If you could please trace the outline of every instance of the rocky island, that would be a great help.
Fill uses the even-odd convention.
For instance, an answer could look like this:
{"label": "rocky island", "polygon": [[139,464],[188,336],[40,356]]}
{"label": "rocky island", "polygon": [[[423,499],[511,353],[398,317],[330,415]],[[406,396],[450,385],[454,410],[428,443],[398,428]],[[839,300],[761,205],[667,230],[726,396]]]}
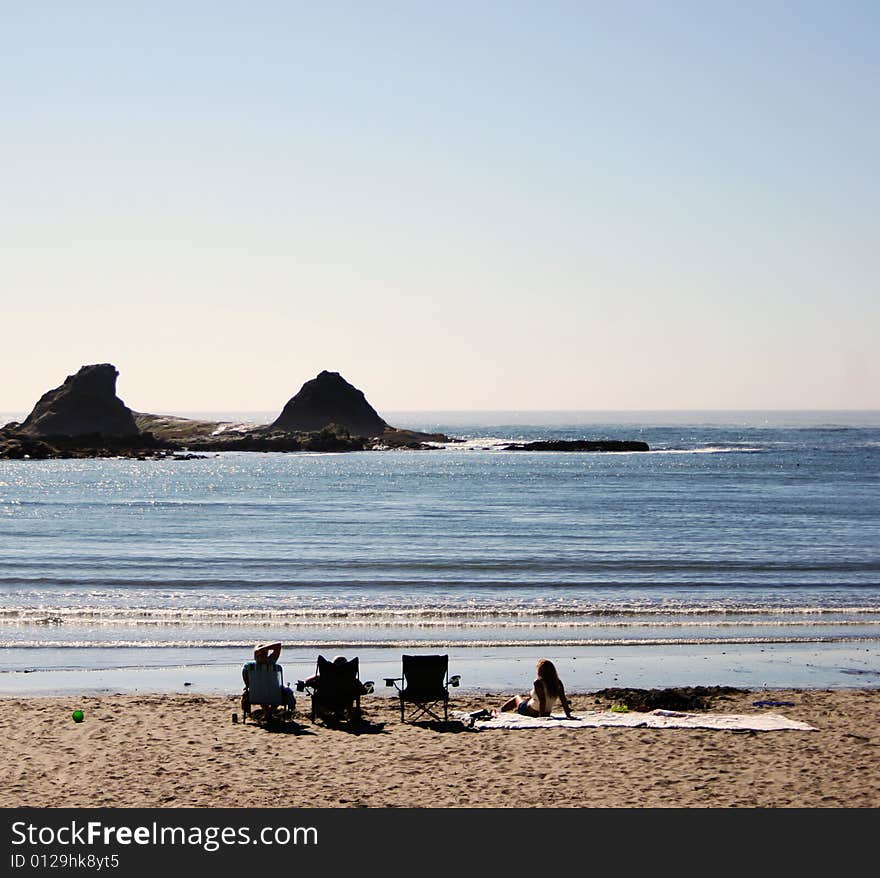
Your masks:
{"label": "rocky island", "polygon": [[425,442],[440,443],[452,441],[445,435],[402,430],[389,426],[367,401],[363,393],[337,373],[324,371],[303,386],[288,402],[277,419],[269,425],[243,428],[233,424],[135,412],[116,395],[117,369],[111,364],[86,365],[42,396],[24,422],[8,424],[0,430],[0,459],[35,459],[85,457],[192,457],[194,452],[240,451],[349,451],[388,448],[426,448]]}
{"label": "rocky island", "polygon": [[[59,386],[43,394],[25,420],[0,427],[0,459],[25,459],[115,457],[191,459],[205,452],[236,451],[350,451],[400,449],[430,449],[456,440],[442,434],[425,433],[391,427],[368,402],[364,394],[336,372],[323,371],[309,381],[286,403],[278,417],[268,425],[249,426],[135,412],[116,395],[117,368],[107,363],[83,366]],[[510,443],[504,450],[589,451],[648,451],[645,442],[577,441]]]}
{"label": "rocky island", "polygon": [[269,430],[289,432],[321,430],[329,424],[339,424],[352,434],[369,437],[382,435],[388,426],[366,399],[364,394],[335,372],[322,371],[317,377],[305,383],[297,394],[287,402],[278,418],[270,425]]}
{"label": "rocky island", "polygon": [[61,385],[43,394],[25,420],[20,423],[13,422],[0,429],[0,459],[34,459],[82,457],[137,456],[162,453],[163,449],[153,436],[143,433],[137,425],[133,413],[116,394],[117,369],[109,363],[84,366],[75,374],[67,377]]}

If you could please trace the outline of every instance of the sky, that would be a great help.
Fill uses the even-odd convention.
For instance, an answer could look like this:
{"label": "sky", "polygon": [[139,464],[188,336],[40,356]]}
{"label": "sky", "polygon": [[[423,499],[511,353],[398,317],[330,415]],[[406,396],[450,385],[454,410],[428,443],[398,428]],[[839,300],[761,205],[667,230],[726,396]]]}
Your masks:
{"label": "sky", "polygon": [[0,411],[27,412],[40,395],[86,363],[113,362],[119,370],[118,394],[136,411],[274,411],[322,369],[342,372],[379,410],[880,409],[880,113],[880,4],[873,2],[455,2],[25,3],[0,1],[0,341]]}

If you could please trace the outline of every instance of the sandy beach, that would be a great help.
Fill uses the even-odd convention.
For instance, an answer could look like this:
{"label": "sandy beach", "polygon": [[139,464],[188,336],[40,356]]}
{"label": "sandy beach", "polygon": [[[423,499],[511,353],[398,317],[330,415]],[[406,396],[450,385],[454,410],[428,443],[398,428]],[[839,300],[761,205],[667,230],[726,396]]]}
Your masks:
{"label": "sandy beach", "polygon": [[[312,723],[308,717],[308,697],[300,699],[295,722],[272,730],[250,723],[232,723],[232,713],[239,710],[237,696],[167,695],[119,695],[95,697],[6,698],[0,701],[0,752],[6,778],[0,790],[0,806],[101,807],[510,807],[562,807],[863,808],[880,806],[880,689],[743,691],[713,699],[708,711],[722,714],[762,712],[752,703],[763,698],[795,702],[775,712],[811,724],[817,731],[754,732],[682,729],[613,728],[468,731],[452,724],[444,728],[400,723],[396,700],[374,695],[363,701],[369,724],[359,733]],[[499,705],[509,692],[455,697],[450,708],[469,711]],[[571,694],[575,712],[600,709],[593,693]],[[82,708],[85,720],[74,724],[70,712]]]}

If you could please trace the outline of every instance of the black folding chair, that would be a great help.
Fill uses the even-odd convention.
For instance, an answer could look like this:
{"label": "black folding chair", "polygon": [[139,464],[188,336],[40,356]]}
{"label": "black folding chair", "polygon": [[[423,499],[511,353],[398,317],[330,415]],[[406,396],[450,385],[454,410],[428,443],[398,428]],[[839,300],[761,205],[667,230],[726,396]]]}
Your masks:
{"label": "black folding chair", "polygon": [[357,721],[361,719],[361,695],[373,692],[373,682],[369,681],[362,684],[359,677],[359,659],[330,661],[319,655],[317,660],[316,673],[311,683],[297,681],[297,690],[307,692],[311,697],[311,718],[313,722],[319,718],[332,722]]}
{"label": "black folding chair", "polygon": [[406,710],[408,704],[410,709],[409,721],[413,722],[423,716],[427,715],[440,722],[439,705],[443,705],[443,721],[448,721],[449,686],[456,687],[460,684],[460,675],[448,677],[448,655],[402,655],[402,678],[385,678],[385,685],[389,687],[393,686],[398,692],[400,701],[401,721],[406,722]]}

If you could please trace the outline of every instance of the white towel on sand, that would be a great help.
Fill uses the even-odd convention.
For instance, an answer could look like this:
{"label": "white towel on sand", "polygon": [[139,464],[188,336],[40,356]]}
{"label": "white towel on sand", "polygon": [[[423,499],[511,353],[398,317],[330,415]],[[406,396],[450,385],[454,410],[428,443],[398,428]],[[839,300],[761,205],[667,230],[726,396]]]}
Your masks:
{"label": "white towel on sand", "polygon": [[[574,719],[569,720],[562,714],[538,718],[525,716],[512,712],[499,713],[492,718],[474,719],[473,726],[475,730],[509,729],[617,727],[624,728],[679,728],[766,731],[788,730],[817,731],[805,722],[796,721],[776,713],[746,714],[694,714],[663,710],[655,710],[647,713],[633,711],[627,712],[597,711],[577,712]],[[466,713],[452,713],[453,717],[469,725],[471,721],[470,715]]]}

